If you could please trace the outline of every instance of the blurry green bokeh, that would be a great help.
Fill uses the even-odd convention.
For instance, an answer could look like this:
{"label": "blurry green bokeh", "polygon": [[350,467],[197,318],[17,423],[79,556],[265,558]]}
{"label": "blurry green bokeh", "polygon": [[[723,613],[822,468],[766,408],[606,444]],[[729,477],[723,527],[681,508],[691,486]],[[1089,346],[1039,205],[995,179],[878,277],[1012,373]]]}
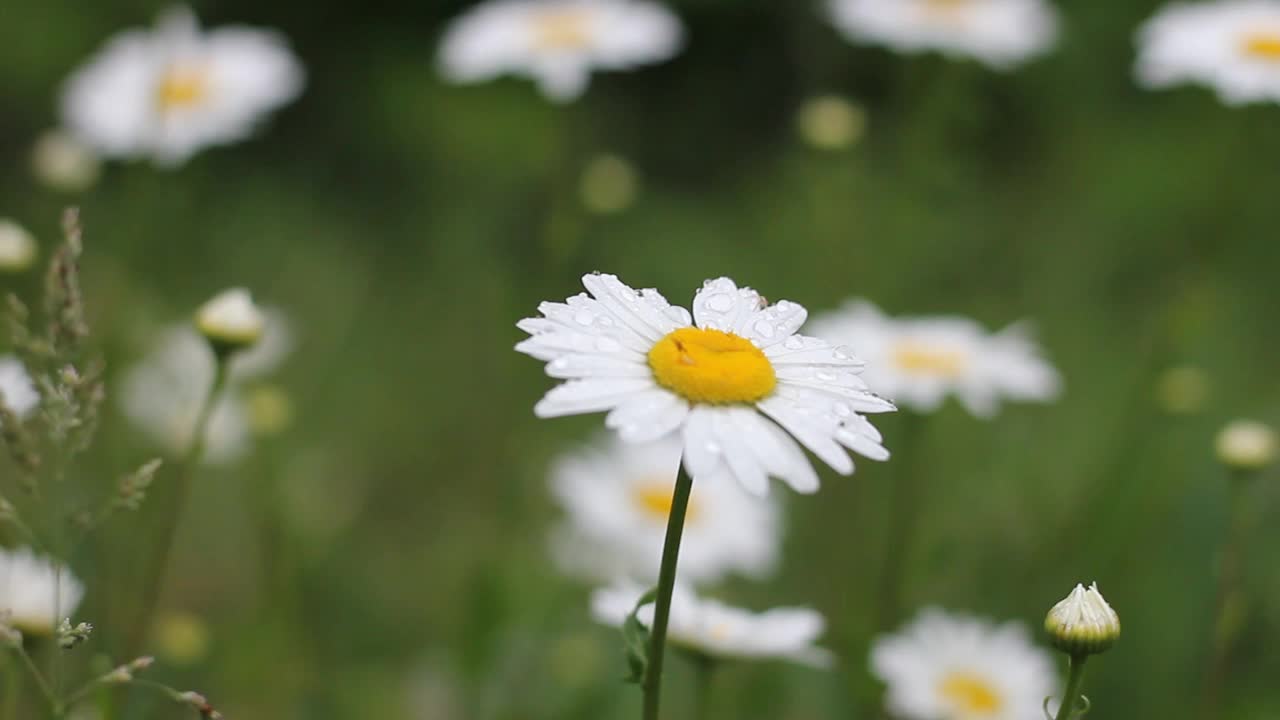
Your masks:
{"label": "blurry green bokeh", "polygon": [[[904,57],[843,42],[807,1],[673,0],[688,26],[690,46],[674,61],[633,73],[597,75],[582,102],[553,107],[521,80],[452,88],[435,74],[433,50],[445,22],[469,3],[198,3],[203,21],[279,27],[308,67],[308,89],[243,145],[207,150],[173,173],[143,163],[111,164],[94,190],[70,198],[39,188],[29,173],[30,144],[55,121],[59,83],[114,31],[148,23],[161,6],[149,0],[8,2],[0,62],[0,215],[19,219],[51,249],[63,205],[80,204],[86,227],[86,282],[95,335],[116,374],[144,351],[150,334],[227,285],[244,285],[294,318],[300,347],[274,379],[292,403],[292,424],[241,465],[202,472],[186,512],[164,606],[207,621],[208,655],[158,668],[157,676],[207,692],[229,718],[615,719],[639,714],[614,633],[589,622],[586,588],[559,577],[544,549],[555,511],[544,488],[547,462],[600,427],[599,416],[538,422],[530,408],[551,384],[535,361],[511,351],[538,302],[578,293],[581,274],[601,269],[685,303],[704,278],[724,275],[818,311],[864,295],[894,313],[965,313],[994,328],[1028,317],[1068,388],[1054,405],[1008,407],[994,422],[977,421],[952,404],[928,421],[908,453],[843,479],[827,471],[818,497],[787,496],[786,563],[774,581],[727,586],[724,596],[749,607],[808,603],[826,614],[841,667],[828,673],[776,665],[734,665],[718,678],[716,718],[788,720],[856,717],[892,483],[907,469],[925,474],[920,541],[908,567],[906,599],[1032,624],[1077,581],[1097,580],[1124,620],[1125,636],[1092,670],[1087,689],[1099,717],[1195,718],[1210,635],[1216,552],[1224,533],[1227,485],[1210,452],[1216,427],[1239,414],[1280,422],[1276,277],[1280,266],[1280,107],[1224,108],[1204,89],[1144,93],[1131,82],[1132,30],[1159,4],[1153,0],[1062,4],[1066,31],[1058,51],[1008,75],[933,56]],[[1280,713],[1280,572],[1273,560],[1280,498],[1274,475],[1255,486],[1242,632],[1228,684],[1229,718],[1264,718]],[[810,149],[795,135],[795,112],[808,96],[832,92],[854,99],[867,113],[860,142],[839,153]],[[579,201],[579,172],[600,152],[626,157],[639,177],[633,205],[608,215],[588,214]],[[83,474],[103,480],[154,452],[114,412]],[[1187,364],[1207,373],[1209,390],[1197,413],[1169,414],[1158,403],[1161,374]],[[88,580],[126,605],[137,588],[121,587],[91,551],[76,563]],[[671,664],[668,713],[687,716],[687,666]],[[892,450],[907,418],[880,422]]]}

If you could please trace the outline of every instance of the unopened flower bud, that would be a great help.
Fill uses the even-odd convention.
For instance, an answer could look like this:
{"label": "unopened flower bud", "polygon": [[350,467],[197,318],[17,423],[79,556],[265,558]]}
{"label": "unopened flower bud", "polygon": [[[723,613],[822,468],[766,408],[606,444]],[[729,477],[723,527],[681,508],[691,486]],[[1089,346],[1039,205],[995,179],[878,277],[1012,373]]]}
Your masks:
{"label": "unopened flower bud", "polygon": [[196,326],[220,355],[252,347],[261,339],[265,328],[265,316],[254,303],[248,290],[243,288],[232,288],[219,294],[200,307],[196,315]]}
{"label": "unopened flower bud", "polygon": [[842,97],[834,95],[825,95],[811,98],[802,105],[796,116],[797,129],[802,139],[815,148],[822,150],[840,150],[851,146],[861,138],[866,126],[865,112],[861,108]]}
{"label": "unopened flower bud", "polygon": [[1094,582],[1088,589],[1079,583],[1068,596],[1053,607],[1046,616],[1045,627],[1054,646],[1073,657],[1101,653],[1110,647],[1120,635],[1121,628],[1118,616],[1099,592]]}
{"label": "unopened flower bud", "polygon": [[1275,431],[1269,426],[1260,422],[1248,420],[1237,420],[1228,424],[1218,433],[1215,444],[1218,459],[1224,464],[1232,468],[1242,470],[1257,470],[1269,465],[1275,460],[1277,452],[1277,439]]}
{"label": "unopened flower bud", "polygon": [[21,272],[31,267],[37,257],[37,245],[34,237],[21,226],[11,220],[0,218],[0,272],[7,272],[12,273]]}
{"label": "unopened flower bud", "polygon": [[37,179],[52,189],[65,192],[78,192],[91,187],[99,177],[101,169],[100,159],[90,148],[64,132],[58,131],[48,131],[40,136],[32,150],[32,169]]}

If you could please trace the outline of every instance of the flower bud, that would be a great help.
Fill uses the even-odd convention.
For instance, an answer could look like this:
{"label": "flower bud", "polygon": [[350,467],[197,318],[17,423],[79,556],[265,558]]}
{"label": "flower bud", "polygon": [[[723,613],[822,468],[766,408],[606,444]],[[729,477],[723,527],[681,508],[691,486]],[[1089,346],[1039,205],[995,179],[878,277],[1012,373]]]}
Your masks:
{"label": "flower bud", "polygon": [[0,272],[16,273],[24,271],[32,266],[37,256],[37,245],[34,237],[21,226],[11,220],[0,218]]}
{"label": "flower bud", "polygon": [[840,150],[850,147],[860,139],[866,128],[866,116],[863,109],[842,97],[834,95],[824,95],[809,99],[800,108],[796,117],[797,128],[801,138],[814,148],[821,150]]}
{"label": "flower bud", "polygon": [[248,290],[243,288],[233,288],[222,292],[201,306],[197,312],[195,323],[197,328],[213,346],[216,352],[224,354],[252,347],[261,339],[265,328],[265,316],[254,303]]}
{"label": "flower bud", "polygon": [[1277,440],[1275,431],[1264,423],[1248,420],[1237,420],[1227,424],[1218,434],[1215,443],[1216,454],[1222,463],[1232,468],[1242,470],[1258,470],[1270,464],[1275,460],[1277,452]]}
{"label": "flower bud", "polygon": [[1101,653],[1110,647],[1120,635],[1121,628],[1118,615],[1105,600],[1094,582],[1088,589],[1079,583],[1068,596],[1053,607],[1046,616],[1045,627],[1054,646],[1073,657]]}
{"label": "flower bud", "polygon": [[35,176],[40,182],[52,189],[64,192],[77,192],[85,190],[95,184],[101,174],[101,162],[93,150],[64,132],[54,130],[46,132],[39,137],[32,150],[32,169]]}

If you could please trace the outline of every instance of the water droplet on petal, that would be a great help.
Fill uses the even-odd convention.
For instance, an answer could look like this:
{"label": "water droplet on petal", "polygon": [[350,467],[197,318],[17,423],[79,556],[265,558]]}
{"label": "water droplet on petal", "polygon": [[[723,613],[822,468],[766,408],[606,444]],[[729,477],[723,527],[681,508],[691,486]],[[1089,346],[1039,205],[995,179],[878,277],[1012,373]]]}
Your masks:
{"label": "water droplet on petal", "polygon": [[801,349],[804,344],[803,340],[798,336],[792,335],[785,340],[783,344],[787,349],[796,350]]}
{"label": "water droplet on petal", "polygon": [[775,328],[773,324],[766,320],[758,320],[753,324],[753,329],[756,334],[763,338],[771,338],[775,333]]}
{"label": "water droplet on petal", "polygon": [[621,349],[621,344],[612,338],[606,337],[597,338],[595,345],[598,351],[606,353],[611,353],[616,352]]}
{"label": "water droplet on petal", "polygon": [[726,312],[732,309],[734,305],[733,298],[725,293],[716,293],[708,298],[706,302],[708,308],[717,312]]}
{"label": "water droplet on petal", "polygon": [[814,374],[816,379],[823,382],[832,382],[837,379],[837,375],[828,371],[819,371]]}
{"label": "water droplet on petal", "polygon": [[704,446],[704,448],[708,453],[715,454],[719,454],[722,452],[722,448],[720,444],[714,441],[707,441]]}
{"label": "water droplet on petal", "polygon": [[613,319],[607,316],[601,316],[596,321],[598,325],[605,327],[610,327],[614,325]]}
{"label": "water droplet on petal", "polygon": [[553,360],[550,365],[554,369],[566,369],[570,365],[570,361],[566,357],[561,357]]}
{"label": "water droplet on petal", "polygon": [[833,409],[836,415],[842,418],[848,418],[853,414],[853,410],[848,404],[841,402],[834,403]]}
{"label": "water droplet on petal", "polygon": [[588,310],[580,310],[574,314],[573,318],[575,322],[581,325],[588,326],[592,324],[595,318],[595,314]]}

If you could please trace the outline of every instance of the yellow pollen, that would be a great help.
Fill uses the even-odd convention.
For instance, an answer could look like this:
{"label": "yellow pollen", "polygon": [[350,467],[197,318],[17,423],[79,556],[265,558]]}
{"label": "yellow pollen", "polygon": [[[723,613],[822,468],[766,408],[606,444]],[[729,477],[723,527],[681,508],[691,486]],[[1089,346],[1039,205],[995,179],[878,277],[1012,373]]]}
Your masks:
{"label": "yellow pollen", "polygon": [[582,9],[566,9],[542,12],[534,20],[533,30],[535,47],[545,50],[569,50],[585,48],[590,44],[590,13]]}
{"label": "yellow pollen", "polygon": [[[640,509],[654,518],[665,523],[671,512],[674,489],[674,482],[668,481],[655,480],[640,484],[633,490],[633,500]],[[696,497],[691,497],[686,510],[686,524],[695,521],[700,511]]]}
{"label": "yellow pollen", "polygon": [[892,359],[897,368],[910,374],[939,376],[946,378],[954,378],[962,374],[967,363],[965,355],[958,351],[935,348],[916,342],[907,341],[897,345],[892,353]]}
{"label": "yellow pollen", "polygon": [[960,717],[996,714],[1004,703],[999,695],[986,680],[973,674],[961,671],[951,673],[945,677],[939,687],[939,691]]}
{"label": "yellow pollen", "polygon": [[753,403],[769,395],[777,384],[774,368],[763,352],[748,340],[739,336],[717,330],[686,327],[674,331],[655,344],[648,354],[648,362],[657,383],[693,403],[714,404],[734,404]]}
{"label": "yellow pollen", "polygon": [[168,69],[161,78],[156,91],[156,101],[161,110],[188,108],[202,103],[208,94],[208,82],[205,70],[197,67],[177,65]]}
{"label": "yellow pollen", "polygon": [[1244,54],[1254,58],[1272,62],[1280,62],[1280,31],[1271,31],[1267,32],[1258,32],[1247,34],[1242,43]]}
{"label": "yellow pollen", "polygon": [[970,4],[971,0],[924,0],[924,10],[926,14],[934,16],[943,16],[948,18],[955,13],[960,11],[966,6]]}

